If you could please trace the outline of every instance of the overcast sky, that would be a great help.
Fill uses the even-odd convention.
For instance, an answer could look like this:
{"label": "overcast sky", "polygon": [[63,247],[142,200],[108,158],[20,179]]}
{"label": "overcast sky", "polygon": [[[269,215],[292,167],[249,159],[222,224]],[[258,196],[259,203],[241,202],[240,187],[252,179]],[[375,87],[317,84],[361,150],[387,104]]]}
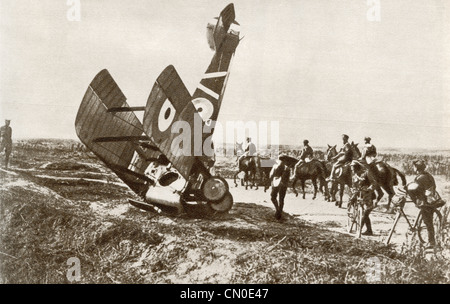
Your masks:
{"label": "overcast sky", "polygon": [[[297,144],[307,137],[313,146],[341,145],[340,135],[346,132],[354,142],[362,143],[365,136],[370,136],[378,147],[450,148],[449,49],[449,1],[380,0],[380,22],[367,20],[368,5],[366,0],[296,0],[258,1],[234,1],[237,19],[241,25],[241,34],[245,37],[237,49],[219,119],[223,123],[229,120],[280,121],[280,143]],[[67,0],[0,0],[0,119],[11,118],[14,138],[44,137],[49,138],[76,138],[74,123],[79,104],[92,78],[103,68],[108,69],[126,96],[131,106],[145,105],[155,79],[167,65],[173,64],[192,94],[213,55],[206,42],[206,24],[227,5],[229,1],[187,0],[81,0],[81,21],[67,20]]]}

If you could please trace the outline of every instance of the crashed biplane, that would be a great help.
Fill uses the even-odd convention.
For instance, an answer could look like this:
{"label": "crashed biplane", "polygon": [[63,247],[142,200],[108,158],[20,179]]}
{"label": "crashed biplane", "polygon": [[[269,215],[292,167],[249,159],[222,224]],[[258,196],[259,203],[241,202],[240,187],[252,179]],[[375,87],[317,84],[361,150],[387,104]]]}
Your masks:
{"label": "crashed biplane", "polygon": [[[131,204],[140,208],[180,212],[186,206],[193,202],[201,204],[216,212],[227,212],[233,206],[233,199],[225,179],[211,174],[215,159],[214,152],[206,154],[198,150],[198,146],[212,146],[211,137],[219,112],[229,74],[230,64],[240,40],[239,24],[235,20],[234,4],[229,4],[212,23],[207,24],[207,38],[210,48],[215,52],[210,64],[192,96],[186,88],[174,67],[170,65],[159,75],[152,89],[145,107],[129,107],[124,95],[110,74],[106,69],[97,74],[87,89],[79,109],[75,123],[77,135],[84,144],[136,193],[144,200],[142,201],[129,200]],[[178,121],[189,125],[192,143],[198,135],[202,144],[186,146],[175,141],[179,134],[172,128]],[[142,123],[137,117],[134,111],[144,111]],[[200,133],[194,131],[196,122],[201,123]],[[210,134],[202,132],[203,128],[210,128]]]}

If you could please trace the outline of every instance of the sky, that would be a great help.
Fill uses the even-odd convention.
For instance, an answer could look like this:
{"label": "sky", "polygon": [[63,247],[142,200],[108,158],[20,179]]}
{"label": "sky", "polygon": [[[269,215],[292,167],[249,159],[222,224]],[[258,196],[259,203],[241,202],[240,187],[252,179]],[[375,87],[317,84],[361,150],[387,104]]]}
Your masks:
{"label": "sky", "polygon": [[[449,1],[379,0],[379,21],[369,21],[367,15],[373,0],[272,0],[235,0],[234,4],[243,39],[237,48],[218,121],[279,121],[281,144],[300,144],[307,138],[312,146],[341,145],[341,134],[348,134],[351,140],[362,144],[364,136],[370,136],[376,147],[450,149],[450,37]],[[162,70],[169,64],[174,65],[189,91],[193,93],[213,55],[206,42],[206,24],[227,5],[230,1],[208,0],[80,0],[80,21],[68,21],[67,14],[72,0],[0,0],[0,121],[10,118],[14,138],[76,138],[74,123],[77,111],[89,83],[100,70],[107,68],[122,90],[131,106],[144,106],[154,82]]]}

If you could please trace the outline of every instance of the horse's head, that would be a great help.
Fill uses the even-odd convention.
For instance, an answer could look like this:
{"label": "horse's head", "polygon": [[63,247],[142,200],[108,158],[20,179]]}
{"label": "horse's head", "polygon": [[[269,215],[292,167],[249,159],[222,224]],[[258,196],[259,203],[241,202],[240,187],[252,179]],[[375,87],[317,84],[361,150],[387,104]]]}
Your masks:
{"label": "horse's head", "polygon": [[358,143],[355,144],[352,140],[351,147],[352,151],[353,159],[356,159],[361,157],[361,153],[358,147],[357,148],[358,144]]}
{"label": "horse's head", "polygon": [[325,154],[325,160],[327,161],[331,161],[333,157],[337,155],[338,153],[336,149],[336,146],[338,145],[330,146],[328,143],[327,147],[328,146],[327,150]]}
{"label": "horse's head", "polygon": [[236,142],[235,141],[235,145],[234,154],[237,155],[239,154],[237,153],[242,154],[244,151],[243,146],[243,142],[240,143]]}

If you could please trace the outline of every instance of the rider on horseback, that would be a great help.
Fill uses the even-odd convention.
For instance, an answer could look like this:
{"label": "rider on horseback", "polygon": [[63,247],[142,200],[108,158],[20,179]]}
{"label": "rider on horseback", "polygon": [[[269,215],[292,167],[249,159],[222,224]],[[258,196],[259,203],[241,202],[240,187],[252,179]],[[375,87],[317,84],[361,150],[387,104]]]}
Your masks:
{"label": "rider on horseback", "polygon": [[[308,162],[313,158],[313,150],[309,145],[309,141],[305,139],[303,142],[304,146],[302,149],[299,157],[300,159],[297,164],[296,164],[294,169],[297,169],[297,167],[300,167],[303,163]],[[294,171],[295,173],[295,170]]]}
{"label": "rider on horseback", "polygon": [[364,162],[369,165],[374,162],[377,155],[377,151],[375,146],[374,145],[370,143],[371,139],[370,137],[365,137],[365,144],[362,155],[361,156],[358,160],[362,162]]}
{"label": "rider on horseback", "polygon": [[343,142],[343,146],[335,157],[332,158],[332,160],[337,160],[333,165],[329,178],[326,180],[331,181],[333,181],[334,177],[333,179],[334,172],[336,168],[343,165],[348,162],[352,161],[353,156],[353,152],[351,144],[348,142],[349,136],[343,133],[342,138]]}
{"label": "rider on horseback", "polygon": [[249,137],[247,137],[246,141],[247,139],[246,147],[243,154],[237,159],[237,163],[239,164],[241,159],[242,159],[245,157],[253,157],[256,165],[256,173],[259,174],[259,169],[261,165],[261,163],[259,155],[257,153],[256,147],[254,143],[251,142],[251,138]]}

